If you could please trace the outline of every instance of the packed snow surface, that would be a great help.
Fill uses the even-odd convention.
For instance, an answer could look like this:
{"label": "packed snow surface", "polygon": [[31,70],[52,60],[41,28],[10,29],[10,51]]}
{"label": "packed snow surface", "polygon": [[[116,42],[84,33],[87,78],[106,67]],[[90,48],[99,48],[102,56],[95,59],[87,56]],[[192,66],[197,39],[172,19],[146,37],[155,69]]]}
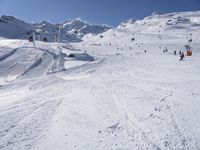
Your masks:
{"label": "packed snow surface", "polygon": [[[200,42],[196,39],[200,33],[198,23],[200,17],[199,12],[189,13],[176,13],[165,15],[159,15],[155,14],[140,21],[127,21],[118,27],[96,36],[85,36],[82,43],[45,43],[36,41],[36,49],[27,40],[12,40],[1,38],[0,41],[0,150],[25,150],[29,149],[34,150],[144,150],[148,149],[157,150],[174,150],[172,149],[196,150],[200,149],[200,51]],[[178,51],[186,52],[184,45],[188,44],[192,47],[193,53],[192,57],[186,56],[183,61],[179,61]],[[171,19],[172,25],[165,24]],[[191,43],[187,43],[190,38],[194,39]],[[177,51],[177,55],[173,55],[174,51]],[[167,49],[167,52],[162,52]]]}

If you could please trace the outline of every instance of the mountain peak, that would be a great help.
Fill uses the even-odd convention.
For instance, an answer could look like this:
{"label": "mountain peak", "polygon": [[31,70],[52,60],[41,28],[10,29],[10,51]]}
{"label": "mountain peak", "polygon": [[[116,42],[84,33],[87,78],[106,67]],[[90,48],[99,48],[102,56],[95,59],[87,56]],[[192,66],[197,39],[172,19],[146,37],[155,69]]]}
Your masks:
{"label": "mountain peak", "polygon": [[118,26],[121,27],[126,27],[127,25],[134,24],[137,20],[132,18],[131,19],[124,21]]}

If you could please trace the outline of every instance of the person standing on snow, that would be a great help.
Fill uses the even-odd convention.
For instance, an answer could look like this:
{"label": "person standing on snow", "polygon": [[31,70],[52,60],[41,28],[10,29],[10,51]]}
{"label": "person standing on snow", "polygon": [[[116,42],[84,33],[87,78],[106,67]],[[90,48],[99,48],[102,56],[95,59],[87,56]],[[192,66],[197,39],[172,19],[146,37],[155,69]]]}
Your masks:
{"label": "person standing on snow", "polygon": [[176,51],[174,51],[174,55],[176,55]]}
{"label": "person standing on snow", "polygon": [[183,51],[182,54],[180,56],[180,61],[183,60],[184,56],[184,55]]}

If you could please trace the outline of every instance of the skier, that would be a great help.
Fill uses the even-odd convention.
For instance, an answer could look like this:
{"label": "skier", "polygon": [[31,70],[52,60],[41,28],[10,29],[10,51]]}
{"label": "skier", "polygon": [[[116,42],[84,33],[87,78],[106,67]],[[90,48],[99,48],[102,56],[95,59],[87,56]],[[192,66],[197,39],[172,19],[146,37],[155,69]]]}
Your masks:
{"label": "skier", "polygon": [[174,51],[174,55],[176,55],[176,51]]}
{"label": "skier", "polygon": [[179,55],[183,54],[181,53],[183,52],[179,51]]}
{"label": "skier", "polygon": [[165,47],[165,51],[167,54],[168,51],[167,47]]}
{"label": "skier", "polygon": [[183,60],[184,56],[184,55],[183,51],[182,54],[180,56],[180,61]]}

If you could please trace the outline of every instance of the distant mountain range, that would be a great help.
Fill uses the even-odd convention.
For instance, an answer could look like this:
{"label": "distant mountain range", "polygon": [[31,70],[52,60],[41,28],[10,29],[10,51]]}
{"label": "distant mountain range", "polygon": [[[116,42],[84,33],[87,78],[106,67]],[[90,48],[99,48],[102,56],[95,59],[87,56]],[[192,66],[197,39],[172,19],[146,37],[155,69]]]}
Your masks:
{"label": "distant mountain range", "polygon": [[[130,19],[121,23],[118,27],[114,28],[106,25],[91,25],[79,19],[67,20],[61,24],[62,28],[60,33],[61,40],[64,42],[79,42],[83,40],[95,39],[97,40],[106,40],[101,37],[108,37],[112,40],[113,36],[116,37],[119,32],[127,33],[125,37],[133,36],[134,33],[154,33],[163,34],[168,31],[183,30],[182,33],[187,33],[198,30],[200,29],[200,10],[195,12],[178,12],[166,14],[162,14],[157,12],[155,12],[151,15],[141,20]],[[36,36],[36,40],[42,40],[46,38],[50,41],[58,41],[58,24],[52,24],[46,21],[43,21],[39,23],[28,23],[12,16],[4,16],[6,15],[0,17],[0,37],[10,38],[15,39],[28,39],[31,35],[31,31],[36,30],[38,34]],[[120,39],[124,37],[119,36]]]}
{"label": "distant mountain range", "polygon": [[[49,23],[50,22],[45,21],[38,23],[28,23],[12,16],[6,16],[4,15],[0,17],[0,37],[10,38],[15,39],[27,39],[31,36],[31,32],[36,29],[37,33],[36,39],[41,40],[44,38],[47,38],[49,42],[50,41],[56,41],[58,36],[58,25]],[[70,42],[74,42],[81,41],[84,36],[88,34],[94,34],[94,35],[107,31],[112,28],[112,27],[105,25],[91,25],[79,19],[76,19],[72,20],[68,20],[61,24],[62,25],[61,34],[61,40],[63,41]]]}

